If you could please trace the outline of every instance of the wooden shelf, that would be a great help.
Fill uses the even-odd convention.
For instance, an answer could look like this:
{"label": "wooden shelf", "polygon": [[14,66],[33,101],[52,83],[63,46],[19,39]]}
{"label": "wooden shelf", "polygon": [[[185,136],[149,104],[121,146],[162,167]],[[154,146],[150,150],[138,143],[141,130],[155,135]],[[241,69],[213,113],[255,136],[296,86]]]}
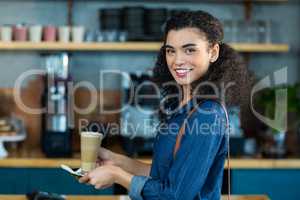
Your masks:
{"label": "wooden shelf", "polygon": [[76,43],[46,42],[37,43],[27,42],[0,42],[0,50],[28,50],[51,51],[58,51],[62,50],[73,51],[155,51],[159,49],[161,43],[155,42],[123,42],[125,43],[117,42],[111,42],[87,43],[89,42],[83,43]]}
{"label": "wooden shelf", "polygon": [[240,52],[265,53],[269,52],[272,53],[276,53],[276,52],[280,53],[288,52],[289,50],[289,45],[287,44],[264,44],[246,43],[231,43],[230,45],[235,49]]}
{"label": "wooden shelf", "polygon": [[[34,43],[28,42],[0,42],[0,50],[5,51],[156,51],[160,48],[161,44],[160,42],[113,42],[91,43],[71,43],[49,42]],[[265,53],[270,52],[289,52],[289,44],[262,44],[240,43],[232,43],[231,46],[238,51],[241,52]]]}

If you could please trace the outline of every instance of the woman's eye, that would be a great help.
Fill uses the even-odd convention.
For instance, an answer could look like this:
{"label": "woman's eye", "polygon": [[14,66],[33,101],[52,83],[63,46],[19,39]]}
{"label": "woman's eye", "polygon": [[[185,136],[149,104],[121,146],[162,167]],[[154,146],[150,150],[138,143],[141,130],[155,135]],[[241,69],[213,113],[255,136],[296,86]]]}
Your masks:
{"label": "woman's eye", "polygon": [[196,50],[192,48],[189,48],[185,49],[185,51],[186,54],[191,54],[195,52]]}
{"label": "woman's eye", "polygon": [[171,55],[172,55],[176,52],[174,50],[170,49],[166,49],[166,54]]}

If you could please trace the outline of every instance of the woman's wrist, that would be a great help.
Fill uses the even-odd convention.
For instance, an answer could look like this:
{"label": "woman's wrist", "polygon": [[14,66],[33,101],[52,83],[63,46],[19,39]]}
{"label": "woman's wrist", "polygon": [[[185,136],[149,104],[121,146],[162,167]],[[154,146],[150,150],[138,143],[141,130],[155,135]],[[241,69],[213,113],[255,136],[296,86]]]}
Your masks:
{"label": "woman's wrist", "polygon": [[124,156],[120,154],[112,152],[112,159],[115,166],[122,168],[122,164],[124,161],[124,157],[123,159]]}
{"label": "woman's wrist", "polygon": [[121,168],[116,166],[114,166],[112,170],[112,173],[114,178],[114,182],[121,185],[127,189],[129,190],[131,181],[132,181],[133,175],[129,173]]}

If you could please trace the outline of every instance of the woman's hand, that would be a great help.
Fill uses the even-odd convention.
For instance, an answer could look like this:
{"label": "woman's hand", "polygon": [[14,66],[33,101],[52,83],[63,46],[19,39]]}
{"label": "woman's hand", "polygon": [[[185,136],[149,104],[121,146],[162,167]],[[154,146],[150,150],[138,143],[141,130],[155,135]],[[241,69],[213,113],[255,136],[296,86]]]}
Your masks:
{"label": "woman's hand", "polygon": [[115,166],[117,165],[116,160],[117,154],[105,148],[101,147],[100,147],[98,151],[98,157],[97,162],[98,166],[107,165],[115,165]]}
{"label": "woman's hand", "polygon": [[103,165],[89,172],[79,179],[79,183],[84,183],[92,185],[97,189],[103,189],[109,187],[115,183],[116,183],[120,184],[128,189],[133,175],[132,175],[118,167],[113,165]]}
{"label": "woman's hand", "polygon": [[80,183],[84,183],[92,185],[97,189],[103,189],[109,187],[113,184],[115,183],[115,176],[114,171],[116,167],[112,165],[103,165],[87,173],[82,177],[79,180]]}

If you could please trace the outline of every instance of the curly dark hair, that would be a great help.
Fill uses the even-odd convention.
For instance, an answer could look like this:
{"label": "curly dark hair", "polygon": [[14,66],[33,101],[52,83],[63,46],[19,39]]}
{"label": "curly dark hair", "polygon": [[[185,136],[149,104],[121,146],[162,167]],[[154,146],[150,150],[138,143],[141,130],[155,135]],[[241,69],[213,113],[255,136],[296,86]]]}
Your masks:
{"label": "curly dark hair", "polygon": [[[223,95],[219,100],[223,102],[227,106],[239,106],[242,111],[249,112],[249,104],[250,90],[253,80],[253,75],[250,74],[241,56],[233,49],[228,45],[223,42],[223,28],[220,21],[209,13],[202,11],[183,11],[174,15],[167,20],[164,30],[163,45],[159,52],[155,66],[153,70],[154,81],[157,83],[161,90],[162,102],[165,105],[172,105],[179,106],[179,98],[164,98],[170,95],[174,96],[178,96],[182,95],[181,91],[178,91],[178,87],[176,88],[169,86],[165,86],[165,83],[176,82],[169,70],[166,61],[166,56],[164,46],[166,42],[167,34],[172,30],[179,30],[185,28],[197,28],[206,38],[209,44],[210,45],[219,44],[220,46],[219,57],[215,62],[210,64],[207,72],[197,80],[192,83],[192,96],[202,97],[196,100],[199,101],[204,98],[212,98],[214,92],[211,87],[205,86],[196,91],[198,85],[206,80],[218,87],[219,91],[221,91],[222,84],[226,86],[229,83],[234,82],[234,85],[226,89]],[[164,120],[167,114],[160,109],[160,119]]]}

